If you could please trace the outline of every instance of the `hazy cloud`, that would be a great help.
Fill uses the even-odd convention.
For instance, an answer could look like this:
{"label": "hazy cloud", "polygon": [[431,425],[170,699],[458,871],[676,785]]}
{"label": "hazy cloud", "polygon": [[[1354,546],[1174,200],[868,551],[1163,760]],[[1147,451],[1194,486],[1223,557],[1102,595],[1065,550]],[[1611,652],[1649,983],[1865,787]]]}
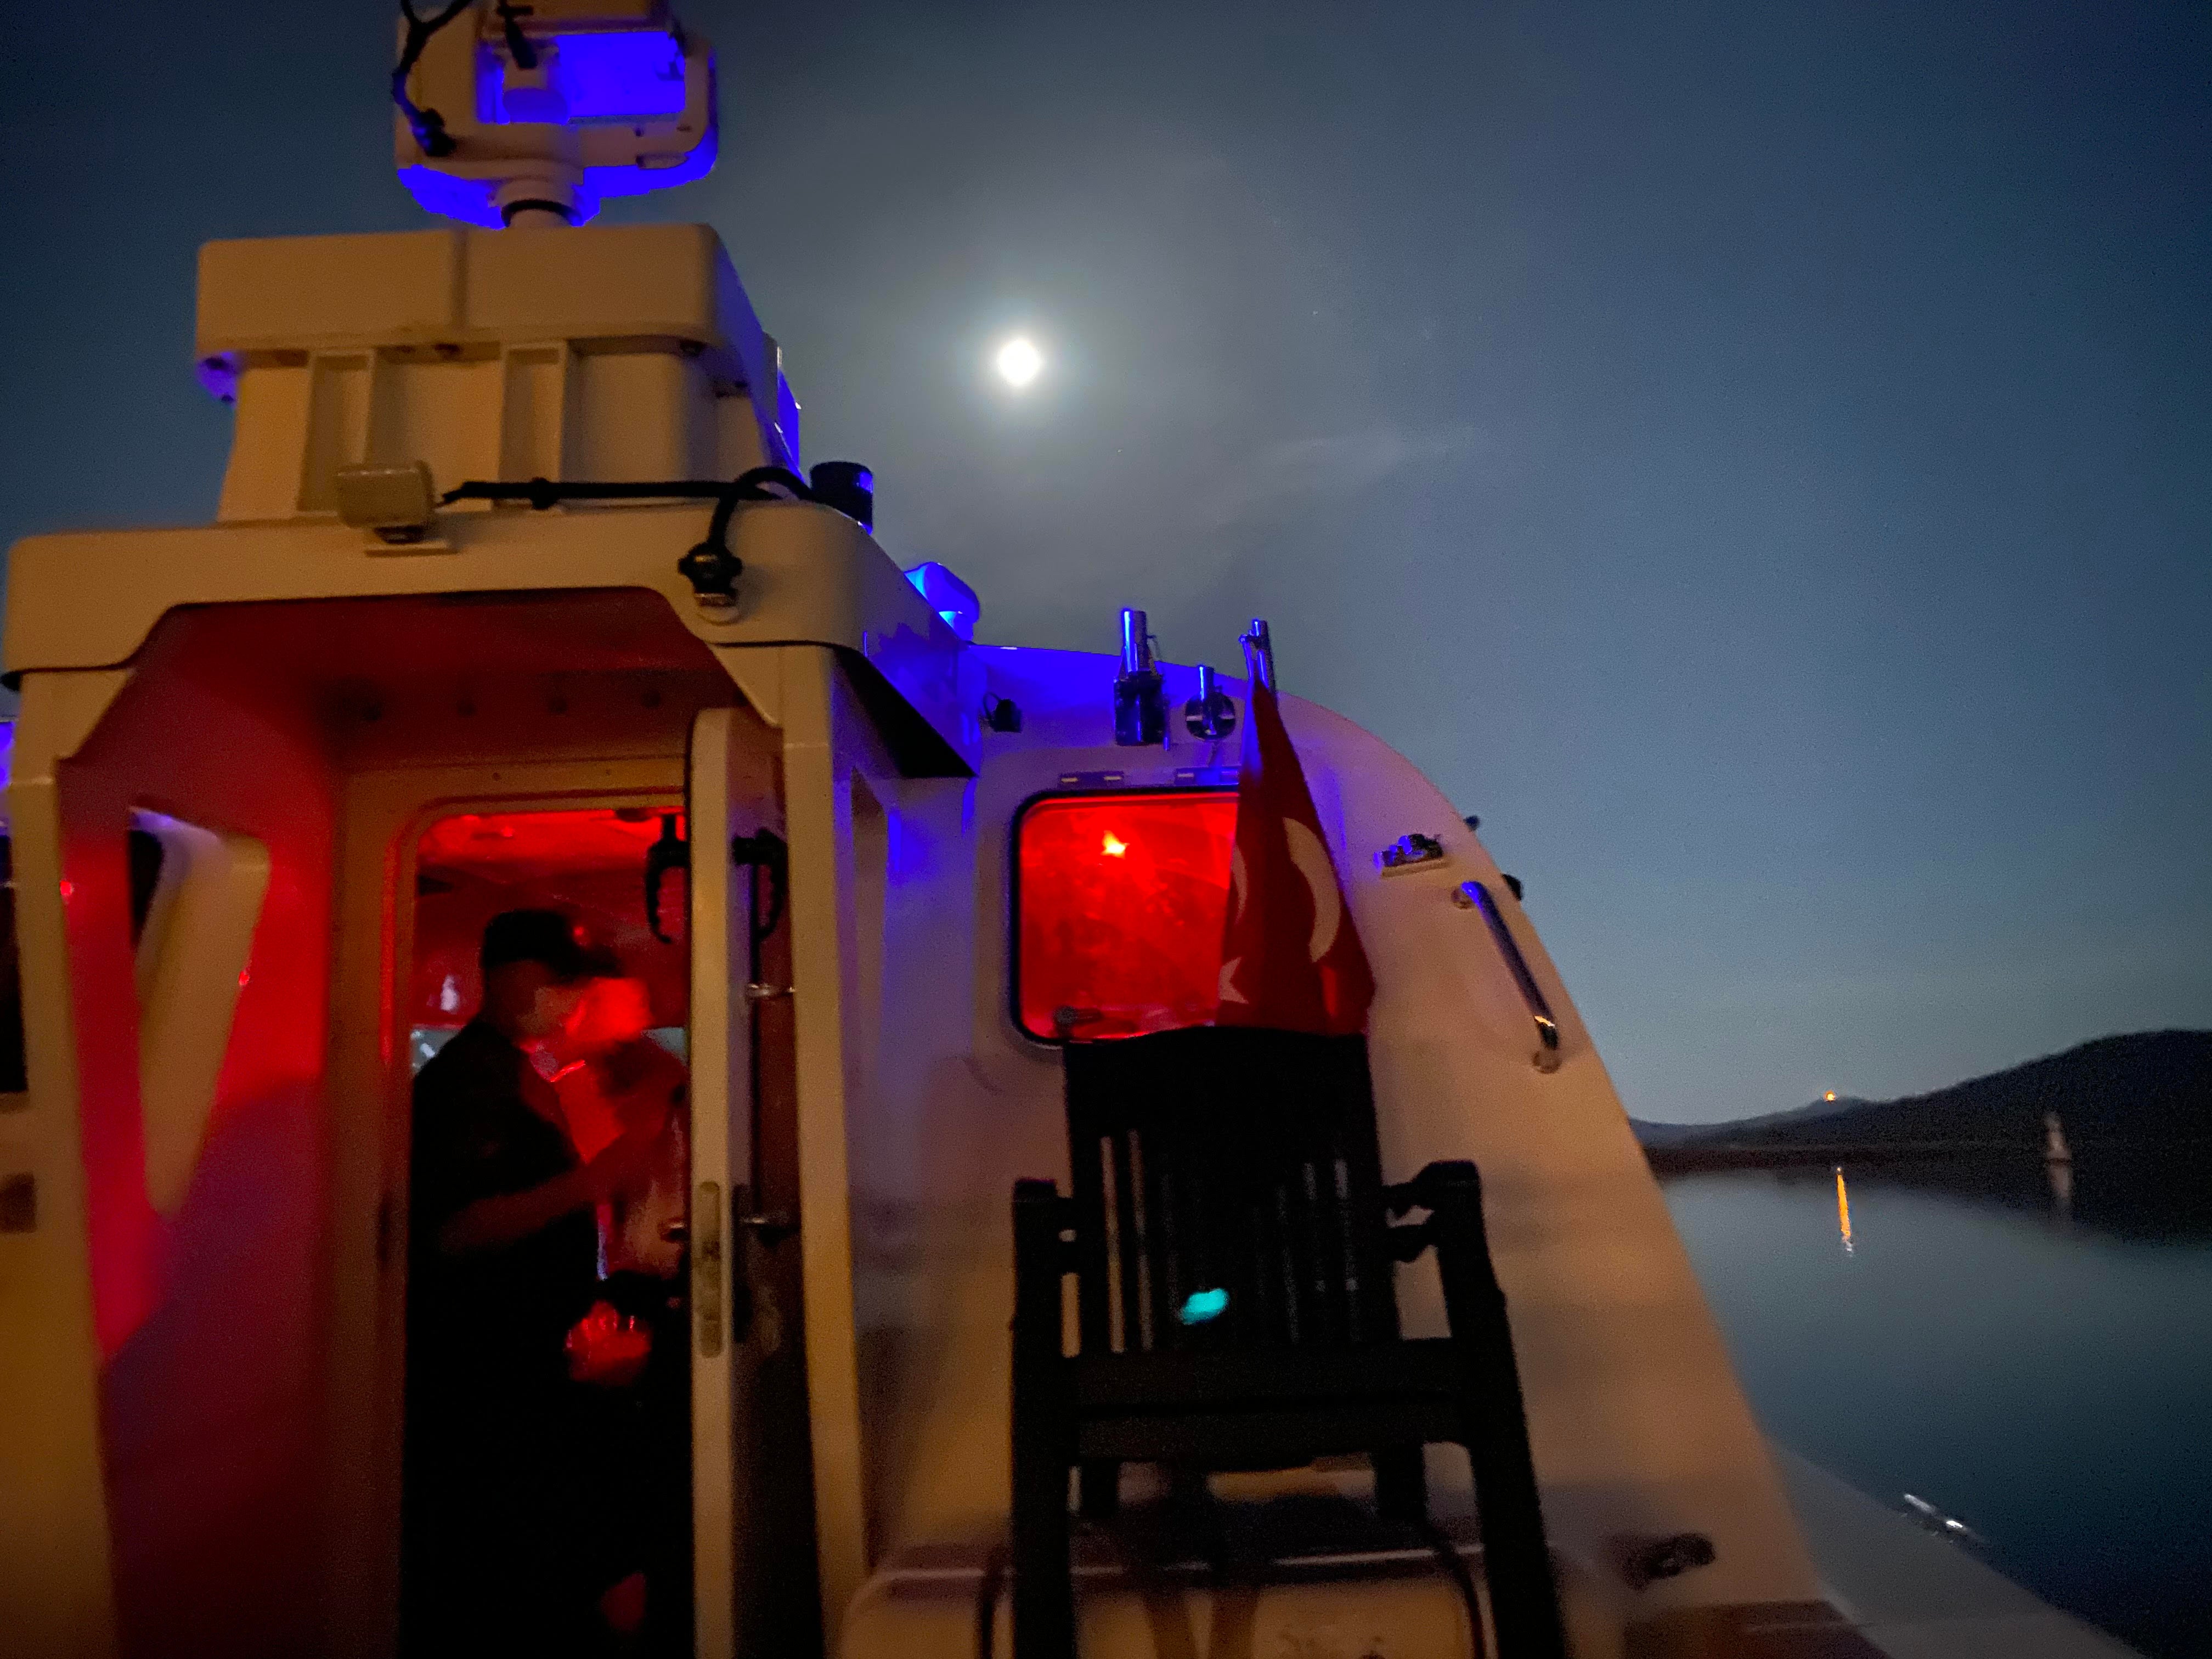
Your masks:
{"label": "hazy cloud", "polygon": [[1492,447],[1485,432],[1471,423],[1455,423],[1419,429],[1380,422],[1352,431],[1274,442],[1255,450],[1243,467],[1226,472],[1204,501],[1199,519],[1217,529],[1273,517],[1282,507],[1316,495],[1341,495],[1371,489],[1417,464],[1450,457],[1480,458]]}

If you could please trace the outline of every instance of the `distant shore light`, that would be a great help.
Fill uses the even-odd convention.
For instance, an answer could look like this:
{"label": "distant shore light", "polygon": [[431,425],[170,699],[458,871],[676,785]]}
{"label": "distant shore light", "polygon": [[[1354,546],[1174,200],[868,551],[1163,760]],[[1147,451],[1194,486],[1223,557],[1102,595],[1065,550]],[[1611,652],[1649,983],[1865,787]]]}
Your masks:
{"label": "distant shore light", "polygon": [[1825,1101],[1832,1102],[1838,1097],[1835,1091],[1827,1091],[1824,1097]]}
{"label": "distant shore light", "polygon": [[1001,378],[1016,389],[1024,388],[1036,379],[1044,364],[1043,354],[1026,336],[1017,336],[1001,345],[994,359],[995,367]]}

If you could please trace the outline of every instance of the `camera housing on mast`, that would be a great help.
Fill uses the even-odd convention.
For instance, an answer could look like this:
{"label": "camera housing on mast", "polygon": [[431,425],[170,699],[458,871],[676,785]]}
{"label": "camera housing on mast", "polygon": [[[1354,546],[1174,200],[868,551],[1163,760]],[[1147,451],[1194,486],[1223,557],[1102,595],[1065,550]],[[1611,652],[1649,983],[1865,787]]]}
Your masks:
{"label": "camera housing on mast", "polygon": [[594,216],[605,197],[642,194],[692,181],[712,169],[719,139],[711,46],[682,27],[665,0],[459,0],[441,9],[434,0],[415,0],[399,24],[400,61],[393,78],[397,165],[401,179],[425,210],[481,227],[578,225]]}

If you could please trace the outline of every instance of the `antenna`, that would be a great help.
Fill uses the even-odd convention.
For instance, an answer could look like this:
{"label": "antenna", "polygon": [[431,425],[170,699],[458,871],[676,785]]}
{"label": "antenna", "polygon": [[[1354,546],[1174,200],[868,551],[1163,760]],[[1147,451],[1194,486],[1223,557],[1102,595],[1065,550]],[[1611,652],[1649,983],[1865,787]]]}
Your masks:
{"label": "antenna", "polygon": [[397,163],[401,180],[426,210],[484,227],[553,228],[588,222],[606,197],[648,193],[702,178],[715,161],[719,139],[712,51],[705,39],[681,28],[665,0],[401,0],[399,56],[392,74]]}

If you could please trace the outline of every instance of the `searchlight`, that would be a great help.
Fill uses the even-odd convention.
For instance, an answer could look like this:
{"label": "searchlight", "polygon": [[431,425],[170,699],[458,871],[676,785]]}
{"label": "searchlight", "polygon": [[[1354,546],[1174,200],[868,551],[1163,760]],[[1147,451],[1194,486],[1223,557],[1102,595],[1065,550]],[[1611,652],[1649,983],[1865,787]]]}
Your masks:
{"label": "searchlight", "polygon": [[485,0],[402,0],[398,61],[392,74],[398,172],[423,209],[474,225],[540,227],[585,223],[605,198],[641,194],[692,181],[712,169],[719,143],[710,45],[682,27],[664,0],[536,0],[528,7]]}

